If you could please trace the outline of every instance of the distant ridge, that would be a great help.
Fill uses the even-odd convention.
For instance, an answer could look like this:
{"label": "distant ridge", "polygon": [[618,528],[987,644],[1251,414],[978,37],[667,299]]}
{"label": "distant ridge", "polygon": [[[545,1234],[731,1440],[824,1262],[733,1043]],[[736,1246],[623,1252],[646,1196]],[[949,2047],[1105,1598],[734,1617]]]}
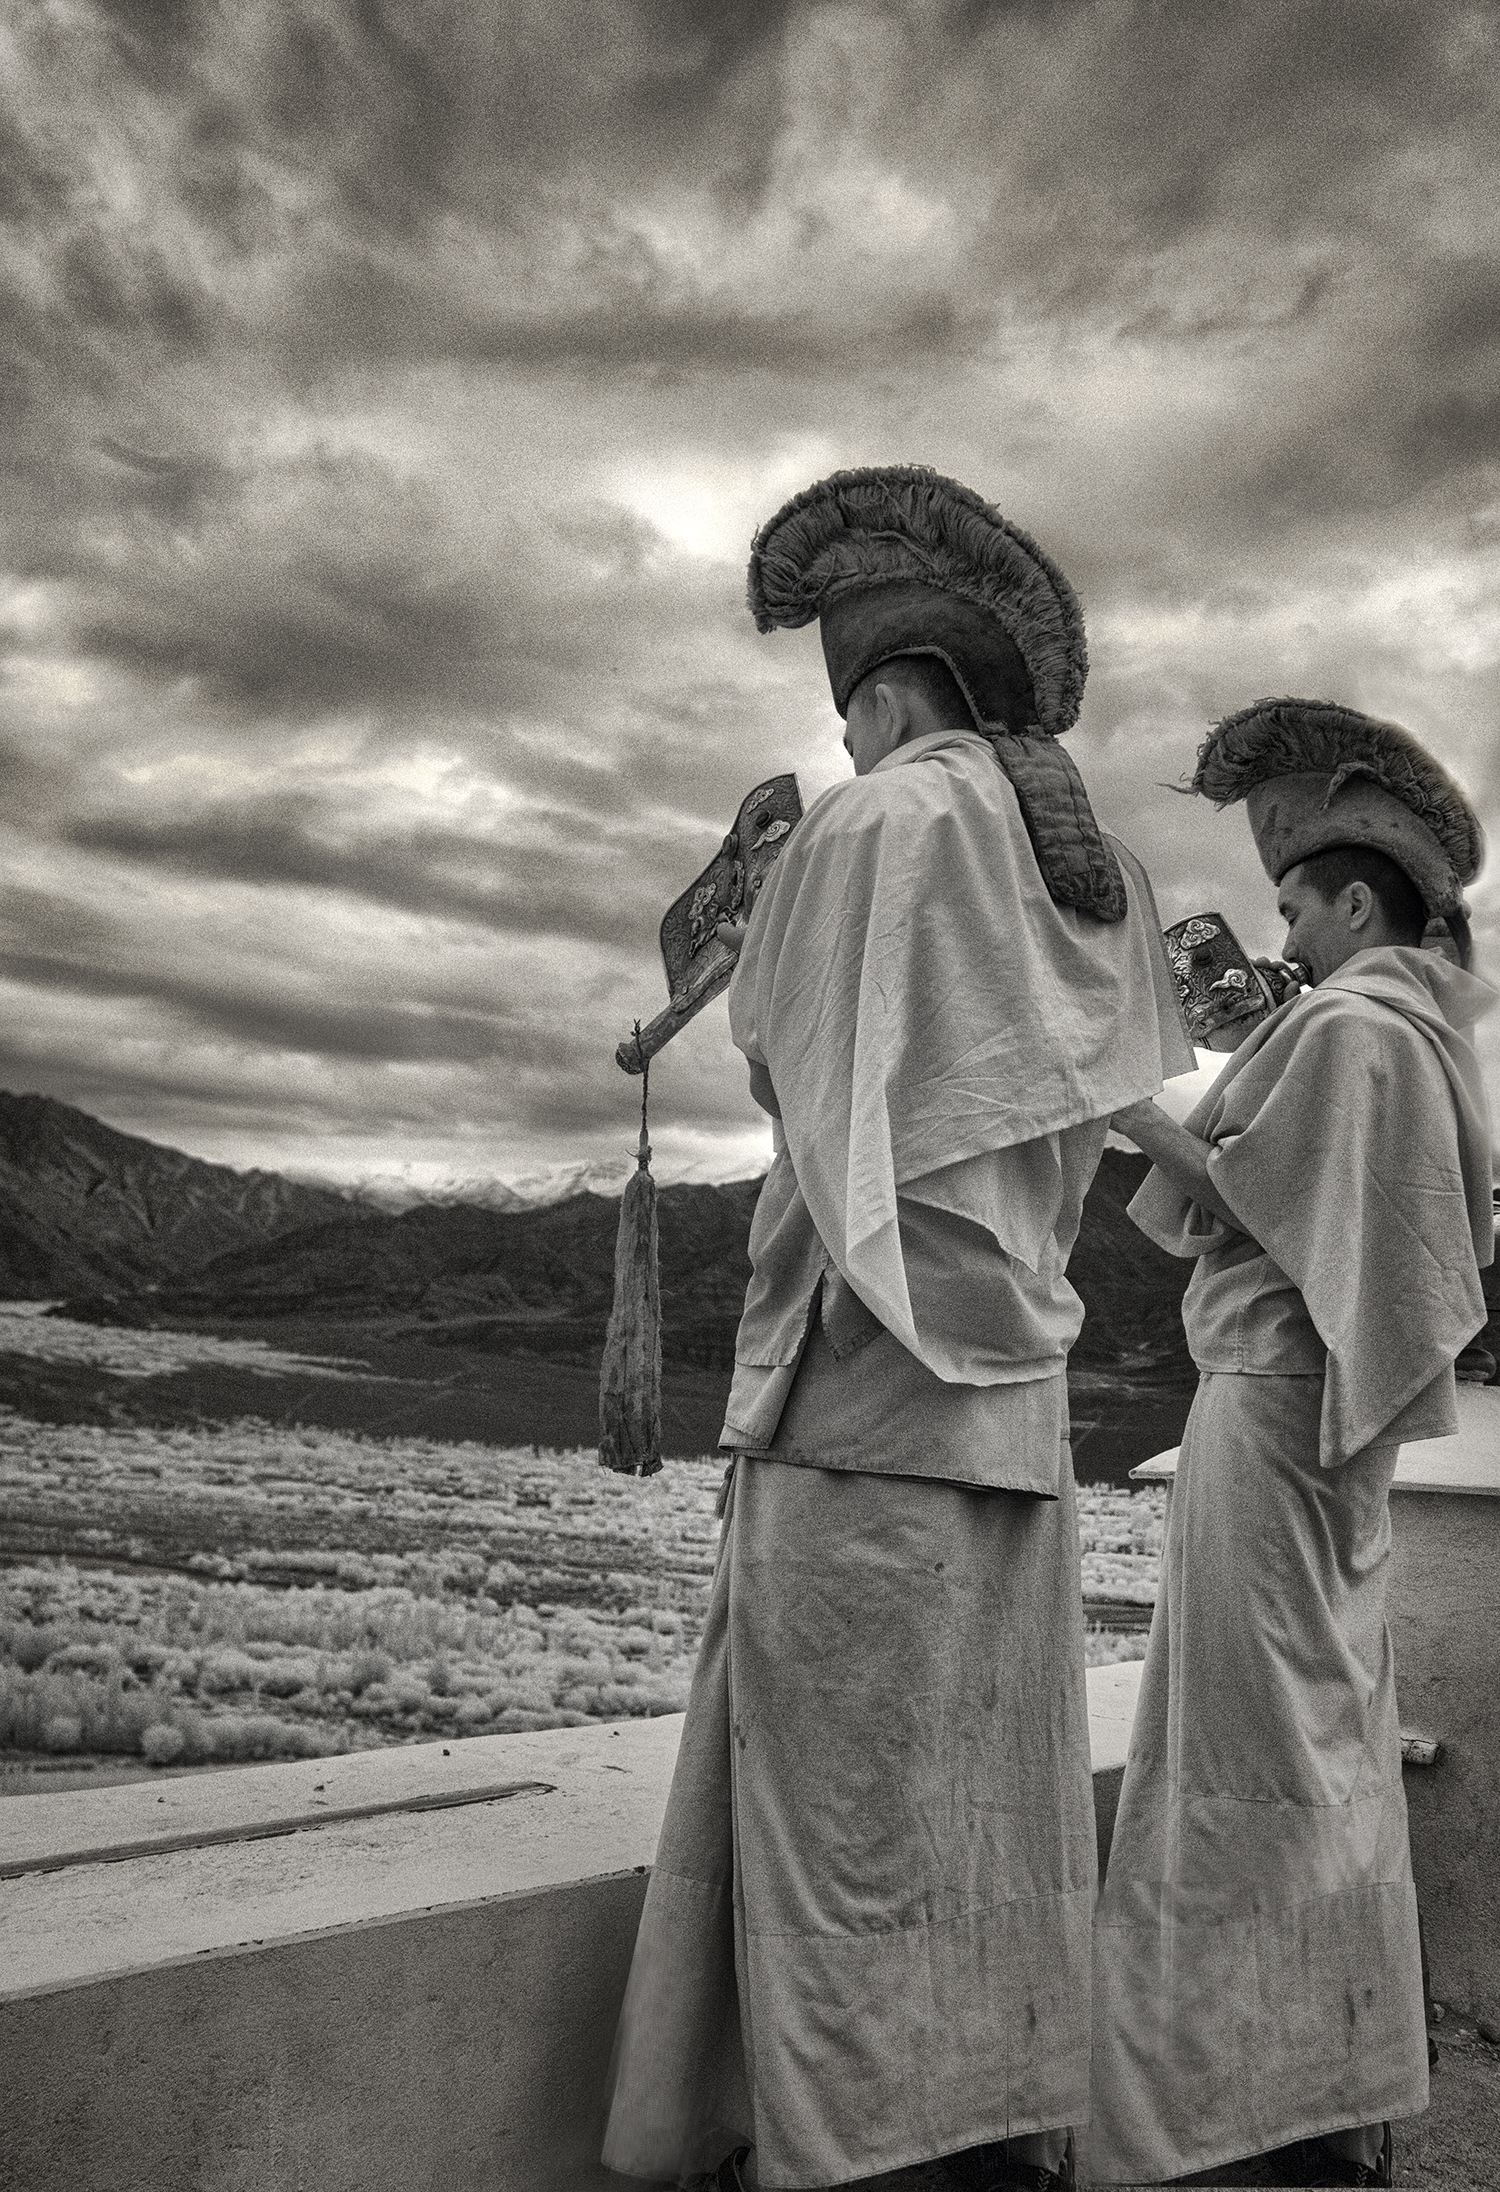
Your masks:
{"label": "distant ridge", "polygon": [[360,1200],[392,1215],[424,1205],[455,1206],[510,1211],[547,1207],[588,1193],[618,1197],[635,1162],[628,1154],[609,1164],[588,1160],[548,1167],[508,1179],[483,1175],[448,1174],[426,1179],[403,1168],[361,1177],[357,1191]]}
{"label": "distant ridge", "polygon": [[1106,1149],[1085,1201],[1079,1234],[1068,1265],[1068,1277],[1086,1307],[1083,1328],[1069,1358],[1071,1367],[1138,1373],[1197,1381],[1182,1330],[1181,1302],[1194,1265],[1155,1246],[1126,1215],[1126,1207],[1151,1167],[1140,1153]]}
{"label": "distant ridge", "polygon": [[[211,1327],[356,1320],[459,1351],[586,1361],[597,1356],[611,1300],[618,1194],[596,1193],[586,1164],[575,1175],[590,1188],[569,1193],[569,1170],[496,1193],[497,1182],[432,1183],[407,1208],[377,1208],[364,1198],[258,1171],[240,1172],[122,1132],[48,1097],[0,1092],[0,1296],[64,1299],[74,1313],[121,1324]],[[1190,1266],[1159,1251],[1130,1224],[1124,1208],[1147,1169],[1141,1157],[1107,1148],[1089,1196],[1069,1271],[1088,1312],[1073,1366],[1179,1380],[1192,1375],[1183,1346],[1179,1307]],[[716,1185],[677,1183],[659,1191],[664,1347],[667,1360],[715,1371],[728,1369],[748,1272],[747,1241],[760,1179]]]}
{"label": "distant ridge", "polygon": [[[561,1203],[515,1211],[426,1202],[397,1214],[342,1211],[325,1222],[231,1249],[177,1282],[142,1293],[69,1301],[69,1313],[107,1322],[188,1327],[333,1322],[379,1328],[433,1346],[487,1354],[523,1353],[579,1361],[598,1355],[612,1298],[619,1200],[586,1193]],[[759,1179],[720,1186],[668,1185],[658,1195],[664,1352],[669,1360],[711,1369],[728,1368],[749,1270],[746,1242],[760,1184]]]}
{"label": "distant ridge", "polygon": [[[589,1192],[519,1209],[426,1199],[393,1213],[334,1199],[309,1222],[277,1225],[150,1286],[79,1290],[68,1311],[104,1322],[194,1328],[354,1325],[465,1353],[542,1357],[578,1363],[597,1359],[611,1303],[619,1197]],[[1107,1150],[1089,1195],[1069,1272],[1088,1312],[1073,1360],[1077,1367],[1191,1381],[1181,1330],[1180,1305],[1190,1266],[1159,1251],[1130,1224],[1124,1208],[1147,1169],[1141,1157]],[[664,1359],[716,1372],[729,1370],[749,1270],[747,1238],[761,1183],[759,1178],[717,1185],[673,1184],[658,1192]]]}
{"label": "distant ridge", "polygon": [[[361,1202],[394,1215],[423,1205],[454,1206],[510,1211],[545,1208],[589,1193],[618,1200],[636,1161],[633,1150],[612,1159],[579,1159],[501,1178],[491,1174],[429,1174],[424,1167],[403,1167],[361,1176],[352,1192]],[[659,1184],[725,1185],[725,1174],[717,1163],[700,1163],[672,1173],[659,1160],[655,1168]],[[750,1176],[749,1170],[733,1177],[737,1181]],[[764,1166],[754,1176],[763,1176]]]}
{"label": "distant ridge", "polygon": [[0,1092],[0,1295],[12,1299],[143,1288],[178,1278],[225,1251],[265,1241],[310,1223],[359,1223],[360,1205],[334,1191],[299,1185],[270,1172],[233,1170],[110,1128],[82,1111],[41,1095]]}

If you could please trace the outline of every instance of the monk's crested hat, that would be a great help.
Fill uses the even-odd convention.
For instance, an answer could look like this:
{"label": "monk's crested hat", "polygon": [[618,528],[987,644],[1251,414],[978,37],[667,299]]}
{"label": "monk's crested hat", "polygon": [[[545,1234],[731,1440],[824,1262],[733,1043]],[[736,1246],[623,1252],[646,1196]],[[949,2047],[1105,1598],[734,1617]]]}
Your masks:
{"label": "monk's crested hat", "polygon": [[1032,538],[964,485],[919,464],[840,471],[791,498],[754,536],[747,599],[759,630],[796,629],[818,620],[834,703],[842,716],[857,685],[874,669],[898,656],[930,655],[946,664],[1014,787],[1043,876],[1053,899],[1107,921],[1123,919],[1128,904],[1117,861],[1098,829],[1077,769],[1055,741],[1076,723],[1088,667],[1079,599],[1060,569]]}
{"label": "monk's crested hat", "polygon": [[1191,788],[1222,806],[1244,798],[1254,840],[1267,876],[1277,884],[1290,869],[1317,853],[1342,846],[1368,846],[1388,856],[1414,883],[1431,919],[1463,912],[1463,889],[1479,872],[1485,846],[1481,826],[1464,793],[1441,765],[1404,729],[1337,704],[1296,698],[1267,698],[1221,720],[1200,750]]}
{"label": "monk's crested hat", "polygon": [[979,722],[1059,736],[1075,724],[1088,668],[1081,607],[1065,576],[1037,543],[972,490],[919,464],[841,471],[796,495],[760,529],[752,545],[748,602],[760,631],[802,627],[818,619],[835,705],[843,715],[856,684],[880,663],[902,654],[933,654],[948,664]]}

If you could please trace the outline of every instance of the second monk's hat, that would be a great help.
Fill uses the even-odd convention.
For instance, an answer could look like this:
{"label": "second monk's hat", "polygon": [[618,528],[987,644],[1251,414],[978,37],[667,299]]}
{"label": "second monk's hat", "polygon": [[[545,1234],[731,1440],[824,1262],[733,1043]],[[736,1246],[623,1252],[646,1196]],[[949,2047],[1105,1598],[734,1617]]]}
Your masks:
{"label": "second monk's hat", "polygon": [[1076,722],[1088,668],[1082,611],[1070,583],[1042,547],[970,489],[921,465],[901,465],[839,472],[795,496],[755,534],[749,569],[749,606],[761,632],[818,622],[835,705],[842,716],[858,683],[882,663],[904,655],[934,655],[946,664],[1015,790],[1042,876],[1054,901],[1110,922],[1124,918],[1128,900],[1117,860],[1098,828],[1077,768],[1056,740]]}
{"label": "second monk's hat", "polygon": [[1304,859],[1335,847],[1368,846],[1388,856],[1414,883],[1431,919],[1463,914],[1463,889],[1479,872],[1485,843],[1478,819],[1460,787],[1409,731],[1337,704],[1296,698],[1268,698],[1221,720],[1201,749],[1191,788],[1222,806],[1243,798],[1262,866],[1275,884]]}

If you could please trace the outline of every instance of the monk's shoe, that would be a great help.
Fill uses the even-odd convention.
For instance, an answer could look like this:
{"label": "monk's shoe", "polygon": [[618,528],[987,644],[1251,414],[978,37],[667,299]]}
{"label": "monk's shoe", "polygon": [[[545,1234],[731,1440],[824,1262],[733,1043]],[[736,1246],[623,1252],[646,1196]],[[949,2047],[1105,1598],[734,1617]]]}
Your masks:
{"label": "monk's shoe", "polygon": [[714,2170],[679,2180],[678,2192],[750,2192],[743,2169],[751,2150],[747,2145],[731,2150]]}
{"label": "monk's shoe", "polygon": [[1004,2146],[993,2150],[999,2159],[998,2173],[987,2177],[982,2192],[1072,2192],[1076,2182],[1076,2157],[1074,2134],[1069,2130],[1060,2168],[1055,2168],[1010,2157]]}
{"label": "monk's shoe", "polygon": [[1391,2127],[1388,2122],[1384,2125],[1381,2149],[1375,2161],[1371,2164],[1349,2160],[1335,2153],[1319,2138],[1305,2141],[1304,2149],[1306,2173],[1300,2181],[1306,2187],[1390,2187],[1393,2183],[1393,2147]]}

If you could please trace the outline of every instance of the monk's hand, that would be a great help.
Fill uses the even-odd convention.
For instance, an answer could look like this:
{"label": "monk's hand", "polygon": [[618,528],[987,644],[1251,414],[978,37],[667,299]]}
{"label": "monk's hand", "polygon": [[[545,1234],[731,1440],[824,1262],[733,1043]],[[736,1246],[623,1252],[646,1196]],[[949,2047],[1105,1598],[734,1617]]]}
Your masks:
{"label": "monk's hand", "polygon": [[766,878],[764,874],[758,879],[751,877],[747,880],[736,918],[725,917],[718,922],[715,933],[720,944],[738,960],[758,897]]}
{"label": "monk's hand", "polygon": [[1265,978],[1277,1007],[1307,987],[1306,970],[1283,959],[1257,958],[1253,964]]}
{"label": "monk's hand", "polygon": [[1241,1233],[1245,1230],[1218,1192],[1209,1171],[1210,1144],[1178,1122],[1156,1102],[1147,1098],[1112,1114],[1111,1125],[1128,1139],[1178,1188],[1227,1227]]}

